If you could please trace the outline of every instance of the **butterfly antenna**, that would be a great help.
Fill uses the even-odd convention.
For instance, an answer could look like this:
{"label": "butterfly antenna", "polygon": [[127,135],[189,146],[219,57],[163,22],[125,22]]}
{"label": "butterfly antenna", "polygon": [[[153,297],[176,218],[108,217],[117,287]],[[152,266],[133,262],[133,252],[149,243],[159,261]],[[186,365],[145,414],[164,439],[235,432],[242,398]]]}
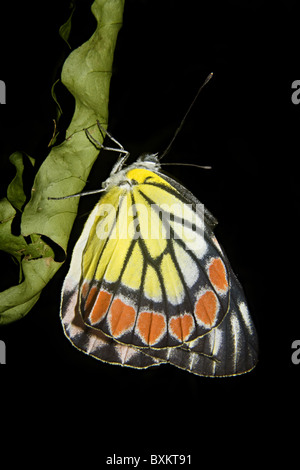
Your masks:
{"label": "butterfly antenna", "polygon": [[196,101],[198,97],[198,96],[207,83],[209,82],[213,75],[213,73],[210,73],[206,78],[204,82],[200,87],[188,109],[185,114],[182,120],[173,137],[167,147],[159,158],[160,161],[169,151],[172,145],[178,134],[181,130],[190,111]]}
{"label": "butterfly antenna", "polygon": [[189,166],[196,167],[202,169],[209,170],[213,168],[210,166],[206,166],[190,163],[170,162],[172,163],[167,162],[165,163],[160,163],[161,167],[162,165],[167,166],[173,165],[180,166]]}

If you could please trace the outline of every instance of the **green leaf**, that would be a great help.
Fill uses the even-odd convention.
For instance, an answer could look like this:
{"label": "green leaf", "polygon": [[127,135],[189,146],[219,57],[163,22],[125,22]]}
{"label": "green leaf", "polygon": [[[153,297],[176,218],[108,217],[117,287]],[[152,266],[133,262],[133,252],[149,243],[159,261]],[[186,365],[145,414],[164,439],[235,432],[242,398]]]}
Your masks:
{"label": "green leaf", "polygon": [[73,14],[76,8],[76,6],[75,5],[71,5],[70,8],[72,8],[72,10],[68,19],[59,29],[59,33],[63,40],[66,42],[70,49],[71,49],[71,47],[68,41],[70,34],[71,30],[72,20]]}
{"label": "green leaf", "polygon": [[[86,136],[84,129],[87,128],[101,143],[102,139],[96,124],[97,119],[105,126],[107,126],[109,89],[112,70],[113,56],[118,32],[122,24],[124,0],[95,0],[92,6],[92,11],[97,21],[97,27],[90,39],[69,55],[64,64],[62,72],[62,82],[75,97],[75,111],[66,135],[66,140],[60,145],[53,147],[35,177],[30,201],[24,208],[21,223],[21,235],[15,240],[11,232],[11,222],[14,216],[14,209],[8,201],[4,203],[5,210],[2,217],[5,227],[2,238],[7,252],[9,243],[15,241],[14,257],[19,250],[24,250],[18,259],[22,258],[23,282],[20,284],[0,293],[0,324],[12,322],[24,316],[32,307],[39,297],[42,290],[62,264],[55,261],[51,250],[42,237],[46,237],[58,245],[66,252],[69,237],[77,212],[78,198],[62,200],[49,200],[48,197],[57,197],[74,194],[82,191],[93,164],[99,152]],[[16,200],[19,207],[22,200],[21,192]],[[31,237],[31,243],[27,244],[24,237]]]}
{"label": "green leaf", "polygon": [[12,222],[16,214],[16,211],[7,198],[3,198],[0,202],[0,249],[8,253],[12,256],[20,263],[23,255],[24,250],[26,250],[27,246],[25,239],[21,235],[17,236],[12,234],[11,228]]}
{"label": "green leaf", "polygon": [[27,314],[34,305],[40,296],[42,290],[57,271],[59,264],[54,262],[52,258],[43,258],[32,260],[24,258],[22,262],[22,267],[25,280],[17,286],[12,287],[0,294],[1,298],[1,308],[0,325],[9,323],[18,320]]}
{"label": "green leaf", "polygon": [[[9,158],[10,162],[15,166],[17,170],[16,175],[8,187],[7,192],[7,197],[10,202],[16,209],[21,210],[26,200],[26,196],[23,189],[23,174],[25,166],[24,161],[24,155],[20,152],[14,152]],[[25,155],[30,163],[34,166],[34,159],[26,155]]]}
{"label": "green leaf", "polygon": [[[57,79],[53,84],[51,88],[51,95],[57,106],[56,113],[56,120],[55,125],[56,127],[56,122],[58,122],[63,112],[59,102],[58,101],[55,90],[56,85],[60,82],[60,79]],[[58,134],[55,134],[51,140],[50,144],[48,146],[52,145],[54,144]]]}

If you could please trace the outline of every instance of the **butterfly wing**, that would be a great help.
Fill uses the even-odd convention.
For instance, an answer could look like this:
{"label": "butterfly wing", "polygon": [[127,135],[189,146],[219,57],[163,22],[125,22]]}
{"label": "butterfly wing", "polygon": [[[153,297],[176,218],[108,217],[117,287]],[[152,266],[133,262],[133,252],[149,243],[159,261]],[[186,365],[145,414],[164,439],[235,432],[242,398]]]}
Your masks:
{"label": "butterfly wing", "polygon": [[105,335],[101,330],[89,327],[84,321],[79,311],[79,286],[81,285],[82,269],[82,258],[95,216],[99,212],[97,205],[91,214],[77,243],[74,250],[68,274],[64,282],[62,291],[60,315],[65,335],[77,349],[99,360],[113,364],[125,365],[130,367],[139,368],[147,368],[165,362],[163,359],[155,358],[144,354],[137,349],[126,345],[122,345]]}
{"label": "butterfly wing", "polygon": [[[74,250],[71,266],[63,288],[61,313],[66,332],[75,317],[81,318],[82,336],[89,335],[91,343],[106,342],[111,349],[105,355],[99,346],[98,358],[112,362],[115,352],[122,350],[123,357],[132,357],[144,367],[166,361],[200,375],[232,375],[249,370],[249,366],[240,359],[239,350],[245,356],[249,339],[249,328],[243,336],[241,327],[234,336],[231,326],[241,324],[241,296],[237,281],[211,230],[217,222],[197,199],[179,184],[162,174],[139,168],[131,168],[125,176],[130,183],[130,192],[121,185],[110,189],[95,207]],[[256,337],[254,327],[251,326],[252,336]],[[126,358],[124,365],[130,365]]]}
{"label": "butterfly wing", "polygon": [[62,313],[61,317],[64,330],[66,336],[77,349],[99,360],[113,364],[124,365],[135,368],[147,368],[151,366],[158,365],[166,361],[162,359],[147,355],[135,348],[126,345],[122,345],[105,335],[99,330],[95,330],[84,323],[81,316],[78,311],[77,305],[77,292],[78,288],[65,285],[65,291],[62,303]]}
{"label": "butterfly wing", "polygon": [[258,344],[256,331],[249,313],[242,287],[229,265],[231,282],[229,312],[220,324],[205,335],[202,336],[177,348],[172,348],[157,350],[152,349],[146,352],[152,357],[169,363],[180,368],[201,376],[212,377],[222,377],[238,375],[252,370],[256,366],[258,355]]}

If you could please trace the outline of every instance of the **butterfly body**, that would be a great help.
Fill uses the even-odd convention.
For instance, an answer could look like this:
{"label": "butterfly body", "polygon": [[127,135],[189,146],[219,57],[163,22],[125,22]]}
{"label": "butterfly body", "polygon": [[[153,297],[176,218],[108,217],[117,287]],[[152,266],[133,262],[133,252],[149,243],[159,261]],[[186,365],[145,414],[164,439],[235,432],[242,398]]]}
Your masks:
{"label": "butterfly body", "polygon": [[214,236],[213,229],[217,222],[192,193],[170,177],[162,173],[157,154],[141,156],[134,164],[115,170],[103,184],[104,193],[90,215],[74,250],[69,271],[62,290],[61,317],[65,334],[77,348],[103,361],[139,368],[143,368],[164,363],[170,363],[199,375],[210,376],[236,375],[252,369],[257,361],[257,339],[255,329],[249,314],[243,291],[223,251]]}

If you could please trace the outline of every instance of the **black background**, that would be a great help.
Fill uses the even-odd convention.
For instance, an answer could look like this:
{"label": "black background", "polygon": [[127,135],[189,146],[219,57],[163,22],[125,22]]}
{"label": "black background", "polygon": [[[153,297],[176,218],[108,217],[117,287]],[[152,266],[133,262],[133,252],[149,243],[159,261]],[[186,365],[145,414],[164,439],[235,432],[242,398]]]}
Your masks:
{"label": "black background", "polygon": [[[215,75],[199,97],[172,149],[164,160],[213,166],[210,171],[186,167],[169,167],[168,171],[194,193],[219,220],[216,234],[244,288],[260,340],[260,360],[256,370],[243,376],[225,379],[204,379],[168,365],[141,371],[103,364],[77,351],[64,336],[59,319],[60,290],[73,246],[80,233],[87,214],[98,198],[83,198],[70,242],[67,261],[43,292],[40,300],[24,319],[0,329],[0,338],[6,342],[7,364],[0,372],[1,403],[9,414],[10,431],[20,446],[30,422],[35,423],[37,433],[31,434],[52,459],[58,448],[65,448],[70,456],[85,455],[87,464],[94,454],[101,469],[110,453],[148,457],[152,453],[191,454],[193,462],[199,466],[204,458],[222,458],[222,462],[254,463],[264,455],[267,459],[293,453],[293,434],[288,423],[297,421],[297,391],[300,367],[291,363],[291,343],[300,337],[298,290],[298,144],[300,108],[291,103],[292,82],[300,78],[298,54],[298,28],[299,8],[294,0],[277,7],[262,1],[234,1],[212,2],[165,0],[126,0],[123,25],[118,38],[111,85],[109,128],[111,132],[131,153],[132,161],[142,152],[164,150],[202,82],[211,71]],[[68,17],[68,1],[44,2],[13,2],[2,9],[1,50],[0,79],[6,82],[7,104],[0,107],[1,197],[15,172],[7,158],[13,151],[21,150],[36,158],[38,166],[46,159],[56,111],[50,90],[69,51],[57,32]],[[96,23],[90,11],[91,1],[81,0],[75,13],[70,43],[74,49],[92,36]],[[94,166],[85,189],[97,189],[109,174],[114,156],[105,154]],[[74,101],[61,84],[57,91],[65,114],[59,124],[62,136],[72,116]],[[5,289],[17,282],[17,273],[5,255],[1,259],[1,279]],[[54,427],[51,441],[44,442],[39,430]],[[290,447],[283,446],[282,438],[290,434]]]}

